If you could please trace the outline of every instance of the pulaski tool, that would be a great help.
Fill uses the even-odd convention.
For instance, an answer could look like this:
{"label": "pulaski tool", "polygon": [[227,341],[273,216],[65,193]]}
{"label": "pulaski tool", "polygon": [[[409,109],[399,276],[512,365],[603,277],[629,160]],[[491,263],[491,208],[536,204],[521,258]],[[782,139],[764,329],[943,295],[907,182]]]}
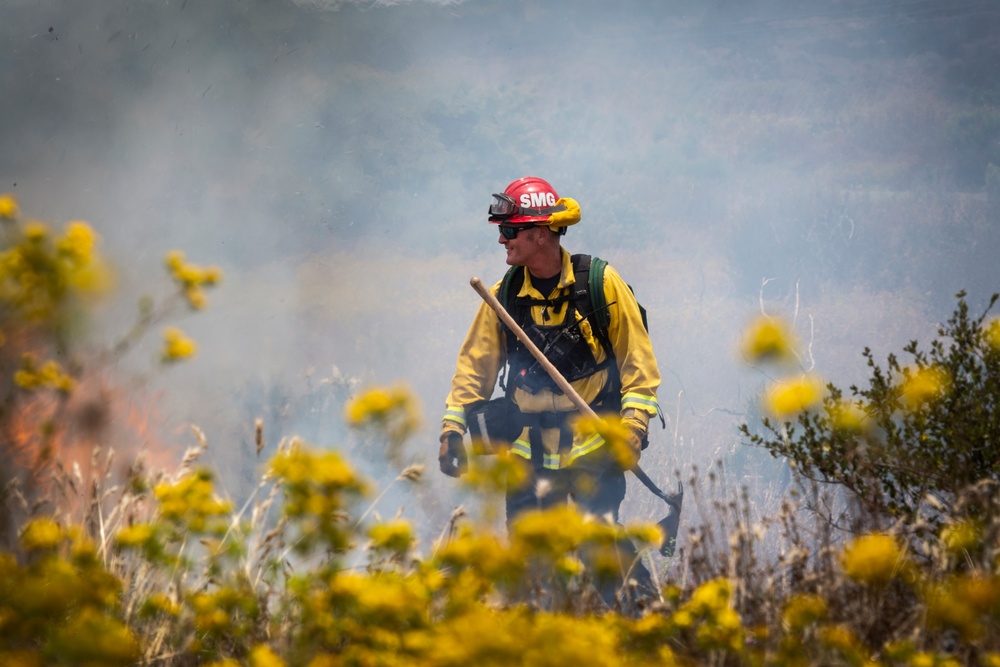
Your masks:
{"label": "pulaski tool", "polygon": [[[588,403],[583,399],[510,315],[504,307],[477,276],[469,280],[472,287],[510,329],[561,390],[572,402],[582,415],[592,418],[598,417]],[[630,469],[642,483],[654,494],[666,502],[668,506],[668,514],[657,523],[664,535],[659,551],[664,557],[672,557],[675,549],[683,498],[683,485],[678,481],[678,493],[669,494],[660,489],[637,463]]]}

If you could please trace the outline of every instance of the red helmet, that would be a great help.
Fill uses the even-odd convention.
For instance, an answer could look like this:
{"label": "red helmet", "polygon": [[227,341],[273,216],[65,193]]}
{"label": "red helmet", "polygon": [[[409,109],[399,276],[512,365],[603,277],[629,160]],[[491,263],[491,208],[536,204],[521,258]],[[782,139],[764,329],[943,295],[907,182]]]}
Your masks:
{"label": "red helmet", "polygon": [[551,215],[567,209],[563,204],[556,205],[560,197],[548,182],[538,177],[526,176],[509,184],[503,194],[493,194],[493,201],[489,209],[489,222],[496,224],[547,224]]}

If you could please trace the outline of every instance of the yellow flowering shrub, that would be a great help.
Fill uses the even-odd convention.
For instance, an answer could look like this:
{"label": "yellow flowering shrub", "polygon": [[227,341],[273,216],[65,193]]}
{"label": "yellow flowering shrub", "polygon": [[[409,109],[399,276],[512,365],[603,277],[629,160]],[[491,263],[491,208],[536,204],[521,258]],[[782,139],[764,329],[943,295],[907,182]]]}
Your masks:
{"label": "yellow flowering shrub", "polygon": [[883,534],[871,534],[862,536],[852,541],[842,552],[841,561],[845,574],[853,580],[870,585],[884,585],[902,572],[906,565],[905,553],[893,537]]}
{"label": "yellow flowering shrub", "polygon": [[678,627],[693,635],[698,646],[703,649],[737,652],[743,648],[745,635],[739,615],[731,605],[732,584],[729,580],[721,578],[705,582],[700,585],[672,616],[673,623]]}
{"label": "yellow flowering shrub", "polygon": [[230,503],[219,499],[214,492],[213,475],[210,471],[203,469],[186,475],[175,482],[162,482],[154,487],[154,495],[159,502],[160,512],[165,519],[188,530],[200,533],[206,532],[215,533],[225,532],[229,525]]}
{"label": "yellow flowering shrub", "polygon": [[76,384],[76,380],[65,371],[59,363],[53,360],[49,360],[39,364],[35,355],[27,353],[22,356],[21,368],[15,372],[13,377],[15,384],[24,389],[30,391],[41,389],[52,389],[65,394],[71,393]]}
{"label": "yellow flowering shrub", "polygon": [[121,581],[104,568],[104,564],[94,556],[92,545],[76,528],[64,529],[52,517],[36,517],[21,530],[21,546],[34,555],[28,564],[20,565],[10,553],[0,553],[0,664],[19,665],[99,665],[107,667],[133,665],[141,655],[137,637],[121,620]]}
{"label": "yellow flowering shrub", "polygon": [[208,301],[203,288],[214,286],[222,280],[222,271],[217,267],[203,267],[186,262],[184,253],[178,250],[172,250],[165,256],[165,263],[170,275],[179,287],[190,308],[197,310],[203,309]]}
{"label": "yellow flowering shrub", "polygon": [[913,410],[938,397],[949,391],[951,384],[951,379],[946,369],[936,366],[921,366],[914,368],[903,369],[903,376],[900,386],[901,400],[905,408]]}
{"label": "yellow flowering shrub", "polygon": [[955,631],[966,641],[973,642],[984,636],[988,621],[1000,617],[1000,576],[963,575],[950,577],[944,581],[928,585],[923,593],[926,606],[926,619],[929,626]]}
{"label": "yellow flowering shrub", "polygon": [[818,643],[821,648],[831,652],[849,664],[866,666],[871,664],[867,655],[867,650],[863,643],[859,640],[855,632],[845,624],[831,624],[820,627],[817,632]]}
{"label": "yellow flowering shrub", "polygon": [[32,520],[23,527],[20,539],[22,547],[29,552],[53,550],[61,544],[63,539],[63,532],[59,524],[49,517],[41,517]]}
{"label": "yellow flowering shrub", "polygon": [[467,472],[461,478],[462,485],[473,490],[482,495],[504,495],[508,486],[515,488],[524,483],[529,477],[529,471],[523,459],[506,451],[501,451],[494,455],[471,457]]}
{"label": "yellow flowering shrub", "polygon": [[411,549],[416,540],[409,522],[400,520],[376,524],[368,529],[368,534],[371,541],[371,549],[389,551],[402,555]]}
{"label": "yellow flowering shrub", "polygon": [[68,224],[62,235],[54,235],[44,223],[31,221],[15,228],[13,239],[0,252],[0,301],[29,322],[50,322],[65,316],[64,307],[72,297],[103,294],[112,284],[111,272],[103,258],[96,251],[98,236],[86,222],[75,221]]}
{"label": "yellow flowering shrub", "polygon": [[871,420],[869,415],[862,404],[857,401],[850,401],[841,399],[832,403],[829,407],[829,417],[831,425],[834,429],[851,433],[861,433],[867,431],[871,425]]}
{"label": "yellow flowering shrub", "polygon": [[285,502],[283,508],[284,515],[299,529],[300,533],[295,543],[296,552],[306,553],[319,546],[341,553],[351,544],[351,534],[345,510],[368,492],[368,485],[337,452],[314,452],[300,446],[295,446],[275,457],[271,462],[270,473],[277,478],[284,492]]}
{"label": "yellow flowering shrub", "polygon": [[514,548],[494,534],[483,530],[475,531],[464,525],[453,538],[439,548],[435,554],[437,562],[443,567],[459,571],[467,569],[472,570],[482,583],[488,586],[494,583],[511,583],[521,578],[525,570],[525,555],[519,548]]}

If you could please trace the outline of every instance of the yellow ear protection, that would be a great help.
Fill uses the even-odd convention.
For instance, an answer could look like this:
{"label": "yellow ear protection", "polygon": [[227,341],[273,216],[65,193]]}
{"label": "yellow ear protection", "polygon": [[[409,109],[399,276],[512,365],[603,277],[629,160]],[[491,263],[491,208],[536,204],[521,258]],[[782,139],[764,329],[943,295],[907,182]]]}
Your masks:
{"label": "yellow ear protection", "polygon": [[561,198],[557,200],[555,207],[561,209],[553,213],[548,217],[547,224],[550,228],[558,228],[559,234],[564,234],[568,226],[575,224],[581,220],[581,210],[579,204],[573,198]]}

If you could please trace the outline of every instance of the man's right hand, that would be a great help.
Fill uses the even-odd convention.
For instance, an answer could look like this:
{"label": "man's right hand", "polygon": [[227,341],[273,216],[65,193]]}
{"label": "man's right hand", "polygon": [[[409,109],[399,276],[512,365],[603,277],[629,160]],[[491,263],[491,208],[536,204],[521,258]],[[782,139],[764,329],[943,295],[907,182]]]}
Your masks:
{"label": "man's right hand", "polygon": [[466,452],[461,434],[454,432],[450,432],[442,435],[440,440],[439,461],[440,470],[445,474],[452,477],[459,477],[466,471],[468,463]]}

